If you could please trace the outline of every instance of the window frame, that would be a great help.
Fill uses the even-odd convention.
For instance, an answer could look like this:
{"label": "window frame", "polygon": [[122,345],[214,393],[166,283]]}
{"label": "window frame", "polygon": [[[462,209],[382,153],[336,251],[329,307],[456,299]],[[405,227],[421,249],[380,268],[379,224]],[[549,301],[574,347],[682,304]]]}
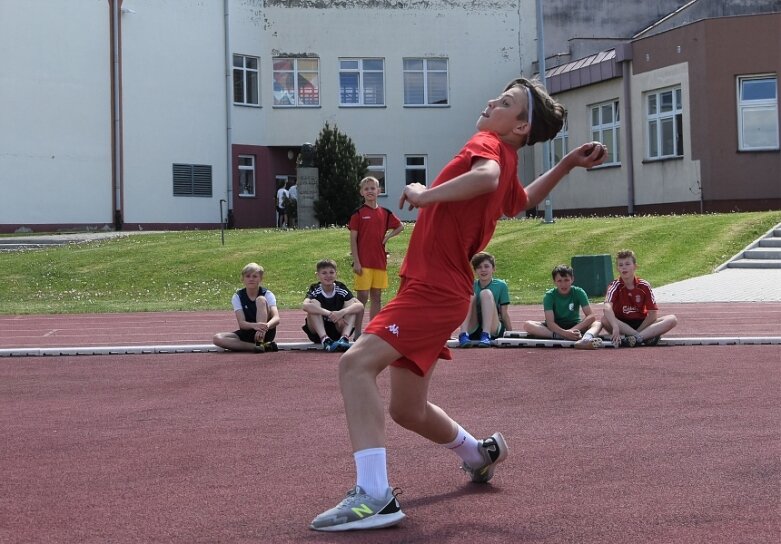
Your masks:
{"label": "window frame", "polygon": [[[744,75],[736,77],[736,95],[737,117],[738,147],[739,151],[745,152],[768,151],[775,151],[780,149],[778,111],[778,76],[774,74],[759,74],[755,75]],[[775,123],[775,145],[765,146],[753,146],[746,143],[745,126],[745,116],[746,112],[766,112],[766,118],[772,118]],[[753,99],[747,100],[743,99],[744,83],[752,81],[761,81],[764,80],[774,81],[775,86],[775,98],[765,99]]]}
{"label": "window frame", "polygon": [[[321,88],[320,57],[309,56],[305,57],[272,57],[272,106],[275,108],[317,108],[321,107]],[[277,102],[277,96],[278,92],[274,87],[277,83],[277,74],[287,74],[292,78],[293,86],[292,91],[296,102],[287,104]],[[317,83],[311,87],[315,89],[316,103],[306,103],[302,102],[300,80],[303,78],[311,84],[313,80]],[[315,62],[315,70],[309,69],[304,70],[299,67],[300,62]],[[292,62],[292,69],[277,69],[277,64],[282,62]],[[290,87],[284,87],[285,95],[289,100]],[[307,79],[301,74],[314,74],[314,79]]]}
{"label": "window frame", "polygon": [[[619,98],[614,99],[591,105],[589,108],[592,140],[605,144],[606,139],[604,136],[606,132],[611,133],[610,144],[608,147],[608,154],[604,162],[596,168],[601,168],[607,166],[621,166],[620,151],[621,124],[620,121],[620,107]],[[612,122],[604,122],[604,108],[611,107]],[[595,113],[599,116],[596,125],[594,118]]]}
{"label": "window frame", "polygon": [[[372,176],[378,179],[380,183],[380,189],[379,196],[387,196],[387,156],[383,154],[366,154],[365,157],[370,163],[367,169],[367,176]],[[382,164],[376,165],[370,164],[372,159],[379,159]]]}
{"label": "window frame", "polygon": [[[385,59],[380,57],[347,57],[338,59],[339,65],[339,107],[382,107],[386,106],[385,99],[386,92],[385,87]],[[371,87],[366,86],[366,74],[380,74],[380,89],[381,101],[376,103],[366,103],[367,90]],[[345,102],[344,98],[345,94],[342,78],[346,74],[357,74],[358,78],[357,93],[358,102]],[[381,64],[381,69],[366,68],[366,61],[379,61]],[[353,62],[357,63],[357,68],[352,68],[345,67],[343,63],[350,63]]]}
{"label": "window frame", "polygon": [[[405,160],[405,186],[417,182],[414,180],[410,180],[410,173],[413,172],[422,171],[424,180],[425,181],[424,185],[428,187],[428,183],[429,181],[427,173],[427,156],[422,154],[408,154],[404,156]],[[410,159],[422,159],[423,165],[418,165],[410,164]]]}
{"label": "window frame", "polygon": [[[238,196],[241,198],[245,198],[256,197],[256,178],[257,180],[255,164],[256,166],[256,159],[255,155],[240,154],[238,157],[238,166],[239,176],[238,181],[239,189]],[[243,177],[242,172],[251,172],[252,180],[252,193],[247,193],[243,192]],[[242,159],[250,159],[251,163],[250,165],[242,165],[241,163]]]}
{"label": "window frame", "polygon": [[[646,117],[645,128],[646,140],[645,153],[646,159],[650,161],[682,158],[684,154],[682,87],[679,85],[647,92],[644,96],[644,104]],[[672,133],[672,153],[664,154],[664,123],[671,121]],[[662,96],[669,92],[671,96],[671,107],[670,111],[661,112],[663,103]],[[651,96],[655,99],[655,112],[651,113]],[[656,155],[652,155],[652,142],[656,147]],[[651,131],[654,126],[656,131]]]}
{"label": "window frame", "polygon": [[[260,107],[260,58],[253,56],[234,53],[232,57],[233,61],[233,104],[239,106]],[[241,86],[242,100],[237,102],[236,97],[236,90],[237,82],[240,82]],[[256,102],[248,101],[248,92],[252,85],[254,88]],[[254,59],[256,68],[248,67],[248,59]],[[251,85],[249,80],[254,73],[255,84]],[[236,66],[237,59],[241,59],[242,66]],[[237,73],[241,76],[237,80]]]}
{"label": "window frame", "polygon": [[[565,120],[561,130],[557,134],[551,141],[549,147],[549,163],[551,167],[556,165],[569,151],[568,132],[568,123],[566,119]],[[561,150],[561,154],[559,160],[556,160],[556,146],[560,146]]]}
{"label": "window frame", "polygon": [[[402,60],[402,74],[403,106],[415,108],[430,107],[438,108],[450,106],[449,75],[449,57],[404,57]],[[445,103],[431,102],[430,94],[431,78],[437,74],[444,74]],[[408,91],[408,77],[414,74],[420,74],[422,82],[422,103],[417,103],[409,102],[408,97],[411,91]],[[435,62],[445,62],[445,70],[433,68],[429,68],[429,64]],[[408,62],[413,62],[416,61],[422,61],[422,65],[421,69],[408,68]]]}

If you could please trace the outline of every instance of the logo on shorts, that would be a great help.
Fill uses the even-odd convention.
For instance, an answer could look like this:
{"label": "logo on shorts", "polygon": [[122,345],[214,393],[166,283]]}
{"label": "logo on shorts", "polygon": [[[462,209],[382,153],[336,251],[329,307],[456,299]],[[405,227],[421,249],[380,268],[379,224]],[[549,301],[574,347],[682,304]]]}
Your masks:
{"label": "logo on shorts", "polygon": [[399,328],[396,324],[393,324],[386,326],[386,328],[389,332],[397,337],[399,336]]}

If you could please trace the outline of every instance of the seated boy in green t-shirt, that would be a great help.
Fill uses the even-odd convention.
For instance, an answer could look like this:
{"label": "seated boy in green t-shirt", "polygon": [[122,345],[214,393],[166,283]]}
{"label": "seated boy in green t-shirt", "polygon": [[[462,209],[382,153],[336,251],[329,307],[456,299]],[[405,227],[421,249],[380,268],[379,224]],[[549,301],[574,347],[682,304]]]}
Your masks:
{"label": "seated boy in green t-shirt", "polygon": [[510,300],[508,287],[505,281],[494,277],[496,265],[494,256],[486,252],[479,252],[472,257],[471,263],[477,277],[474,281],[473,292],[468,313],[460,329],[459,340],[459,347],[467,347],[474,345],[481,347],[490,347],[492,339],[503,336],[505,331],[513,329],[509,313]]}
{"label": "seated boy in green t-shirt", "polygon": [[[578,349],[596,349],[603,346],[603,341],[598,335],[602,326],[590,306],[587,294],[582,288],[573,285],[574,273],[572,268],[563,264],[555,267],[552,272],[552,277],[556,287],[546,291],[543,300],[543,307],[546,321],[528,321],[524,323],[524,330],[530,335],[536,337],[575,341],[574,347]],[[580,314],[582,308],[584,317],[581,321]]]}

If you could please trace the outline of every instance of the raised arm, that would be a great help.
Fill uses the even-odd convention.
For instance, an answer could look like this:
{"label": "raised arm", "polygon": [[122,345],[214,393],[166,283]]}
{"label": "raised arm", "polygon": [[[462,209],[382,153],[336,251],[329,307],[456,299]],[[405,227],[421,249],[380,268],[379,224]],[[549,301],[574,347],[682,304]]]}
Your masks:
{"label": "raised arm", "polygon": [[399,201],[399,208],[403,208],[406,201],[410,210],[417,207],[425,207],[440,202],[462,201],[497,190],[499,182],[500,167],[496,161],[485,159],[479,159],[474,162],[470,171],[465,173],[435,187],[428,188],[422,184],[414,183],[406,186]]}

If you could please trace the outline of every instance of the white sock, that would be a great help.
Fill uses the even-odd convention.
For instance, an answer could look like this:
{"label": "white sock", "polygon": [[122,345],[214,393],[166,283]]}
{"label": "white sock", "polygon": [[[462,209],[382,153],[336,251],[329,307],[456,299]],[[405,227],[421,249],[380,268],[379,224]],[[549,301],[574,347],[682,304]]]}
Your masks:
{"label": "white sock", "polygon": [[387,474],[386,455],[386,448],[371,448],[369,449],[361,450],[354,453],[357,476],[357,485],[361,487],[367,494],[377,499],[382,499],[385,495],[389,486]]}
{"label": "white sock", "polygon": [[472,467],[477,467],[483,465],[484,459],[479,449],[478,441],[458,424],[456,437],[452,442],[443,445],[455,453],[468,465]]}

